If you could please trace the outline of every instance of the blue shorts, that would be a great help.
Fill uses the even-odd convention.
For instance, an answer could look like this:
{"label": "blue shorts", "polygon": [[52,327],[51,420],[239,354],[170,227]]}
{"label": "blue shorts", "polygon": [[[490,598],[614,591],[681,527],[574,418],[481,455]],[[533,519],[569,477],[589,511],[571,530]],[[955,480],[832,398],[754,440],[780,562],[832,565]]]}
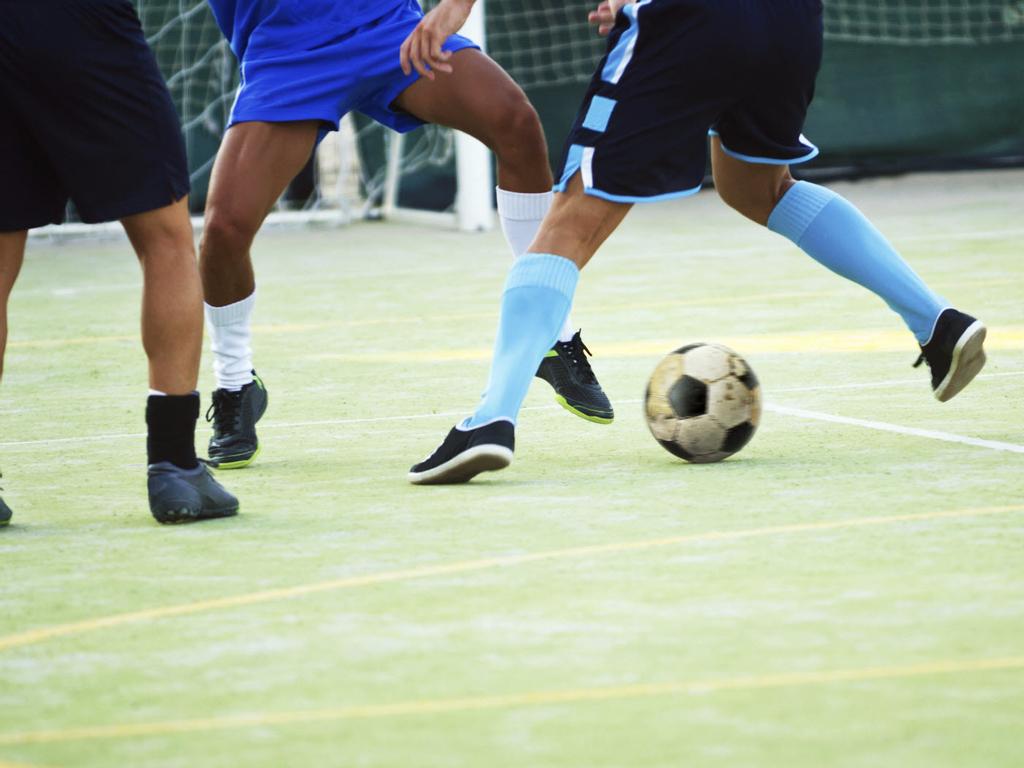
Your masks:
{"label": "blue shorts", "polygon": [[0,0],[0,186],[0,231],[19,231],[62,221],[70,198],[84,223],[115,220],[167,206],[189,192],[189,174],[178,116],[130,0],[93,0],[87,3],[28,2]]}
{"label": "blue shorts", "polygon": [[[241,65],[241,83],[228,125],[249,121],[280,122],[319,120],[337,130],[341,118],[350,111],[358,111],[396,131],[407,132],[423,124],[418,118],[394,108],[394,100],[420,77],[417,71],[405,76],[400,67],[400,47],[424,16],[417,0],[409,0],[396,10],[345,34],[328,44],[309,50],[303,48],[301,39],[292,47],[284,40],[270,51],[246,49]],[[479,46],[463,36],[453,35],[444,43],[443,50],[452,52]]]}
{"label": "blue shorts", "polygon": [[822,0],[641,0],[622,9],[566,144],[557,191],[562,191],[578,171],[586,193],[617,202],[647,202],[689,195],[699,191],[707,169],[707,134],[718,135],[725,152],[746,162],[785,165],[806,162],[819,153],[801,134],[822,56]]}

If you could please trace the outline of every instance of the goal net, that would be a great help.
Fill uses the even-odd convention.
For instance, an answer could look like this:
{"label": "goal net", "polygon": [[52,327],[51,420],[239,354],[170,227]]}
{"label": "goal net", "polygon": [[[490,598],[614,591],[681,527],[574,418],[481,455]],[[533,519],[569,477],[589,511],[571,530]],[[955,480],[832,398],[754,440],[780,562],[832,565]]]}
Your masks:
{"label": "goal net", "polygon": [[898,0],[892,3],[881,0],[825,0],[825,32],[827,38],[839,41],[870,44],[907,45],[981,45],[1004,42],[1024,41],[1024,3],[1020,0]]}
{"label": "goal net", "polygon": [[[295,218],[343,220],[368,215],[395,205],[451,211],[454,199],[456,142],[451,131],[431,125],[417,130],[397,143],[393,133],[357,115],[347,118],[340,133],[332,135],[319,146],[316,161],[278,206]],[[181,115],[191,164],[194,207],[202,207],[212,163],[229,115],[238,81],[236,62],[204,0],[135,0],[141,20]],[[605,46],[585,21],[596,0],[479,0],[485,12],[487,51],[531,94],[546,120],[544,94],[558,93],[563,113],[577,100]],[[1024,42],[1024,0],[825,0],[825,33],[828,40],[872,46],[980,46]],[[438,0],[424,0],[425,10],[435,5]]]}

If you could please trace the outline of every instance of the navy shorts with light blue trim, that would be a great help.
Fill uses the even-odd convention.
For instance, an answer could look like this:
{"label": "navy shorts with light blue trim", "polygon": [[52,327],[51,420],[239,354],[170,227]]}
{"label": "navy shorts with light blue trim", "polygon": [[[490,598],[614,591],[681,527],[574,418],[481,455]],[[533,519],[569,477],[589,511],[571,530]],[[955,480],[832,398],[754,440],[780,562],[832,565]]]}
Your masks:
{"label": "navy shorts with light blue trim", "polygon": [[557,192],[579,171],[586,193],[618,202],[645,202],[684,196],[699,191],[707,168],[707,134],[718,134],[726,153],[751,163],[794,164],[812,159],[819,151],[801,135],[822,55],[822,0],[641,0],[622,9],[566,144]]}
{"label": "navy shorts with light blue trim", "polygon": [[[423,125],[423,121],[394,107],[394,100],[421,77],[415,70],[409,75],[403,74],[400,64],[400,46],[424,17],[417,0],[408,0],[396,9],[327,43],[310,48],[300,28],[255,29],[254,36],[261,35],[274,44],[266,53],[250,44],[246,49],[240,67],[241,83],[228,125],[251,121],[278,122],[318,120],[336,131],[342,117],[350,111],[358,111],[396,131],[407,132]],[[467,38],[457,34],[449,37],[441,48],[448,52],[480,47]]]}
{"label": "navy shorts with light blue trim", "polygon": [[189,175],[185,147],[174,105],[130,0],[91,0],[87,2],[41,2],[30,0],[0,0],[0,180],[0,231],[19,231],[62,221],[70,197],[84,223],[115,220],[167,206],[189,193]]}

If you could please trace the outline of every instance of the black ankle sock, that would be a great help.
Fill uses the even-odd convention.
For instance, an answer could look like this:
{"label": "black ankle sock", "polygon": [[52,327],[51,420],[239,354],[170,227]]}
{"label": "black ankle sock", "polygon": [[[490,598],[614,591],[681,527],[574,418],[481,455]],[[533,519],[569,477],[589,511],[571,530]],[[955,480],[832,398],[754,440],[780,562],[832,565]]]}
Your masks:
{"label": "black ankle sock", "polygon": [[187,395],[150,396],[147,401],[146,418],[148,430],[147,443],[148,463],[170,462],[183,469],[194,469],[198,464],[195,449],[195,432],[200,406],[198,393]]}

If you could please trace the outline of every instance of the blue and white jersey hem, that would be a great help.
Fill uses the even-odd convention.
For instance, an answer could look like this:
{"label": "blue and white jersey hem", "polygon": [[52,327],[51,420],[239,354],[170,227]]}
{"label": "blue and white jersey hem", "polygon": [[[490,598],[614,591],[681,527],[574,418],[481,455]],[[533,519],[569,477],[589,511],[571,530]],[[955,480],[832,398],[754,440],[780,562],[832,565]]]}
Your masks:
{"label": "blue and white jersey hem", "polygon": [[800,143],[808,149],[806,154],[793,158],[775,158],[749,155],[735,151],[726,146],[718,132],[709,128],[708,137],[718,136],[720,140],[720,146],[725,154],[742,161],[754,164],[779,165],[793,165],[805,163],[815,158],[820,154],[819,148],[808,140],[801,134],[799,138]]}

